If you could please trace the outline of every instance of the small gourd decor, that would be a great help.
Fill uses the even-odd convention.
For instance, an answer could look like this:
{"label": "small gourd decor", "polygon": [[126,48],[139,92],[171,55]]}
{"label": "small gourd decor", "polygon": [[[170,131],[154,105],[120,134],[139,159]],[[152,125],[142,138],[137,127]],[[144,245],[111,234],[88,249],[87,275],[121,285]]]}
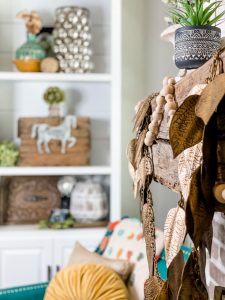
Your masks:
{"label": "small gourd decor", "polygon": [[60,104],[62,104],[64,102],[65,98],[65,94],[63,90],[58,87],[49,87],[45,92],[43,96],[43,97],[45,101],[49,106],[49,116],[59,116],[60,114]]}
{"label": "small gourd decor", "polygon": [[37,41],[37,34],[41,31],[42,25],[41,19],[38,13],[34,11],[29,12],[27,11],[20,11],[16,17],[25,21],[25,23],[27,30],[27,40],[22,46],[17,49],[16,54],[16,58],[14,62],[18,70],[22,72],[40,72],[40,68],[41,60],[46,57],[46,52]]}

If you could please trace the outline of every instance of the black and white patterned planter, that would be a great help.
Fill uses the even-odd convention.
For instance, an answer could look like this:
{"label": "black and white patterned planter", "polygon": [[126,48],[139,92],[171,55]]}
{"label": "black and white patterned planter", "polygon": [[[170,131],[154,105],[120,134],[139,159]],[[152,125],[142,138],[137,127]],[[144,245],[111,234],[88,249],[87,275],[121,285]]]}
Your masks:
{"label": "black and white patterned planter", "polygon": [[194,69],[199,67],[209,60],[220,46],[221,44],[221,32],[220,28],[215,27],[203,26],[185,26],[187,27],[182,27],[176,30],[175,35],[175,63],[178,68],[183,69]]}

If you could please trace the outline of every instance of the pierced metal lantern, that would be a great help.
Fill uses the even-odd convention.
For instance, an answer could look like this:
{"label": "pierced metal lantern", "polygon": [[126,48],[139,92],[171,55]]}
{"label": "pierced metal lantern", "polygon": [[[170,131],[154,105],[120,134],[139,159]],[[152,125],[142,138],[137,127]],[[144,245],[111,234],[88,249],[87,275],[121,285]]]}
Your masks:
{"label": "pierced metal lantern", "polygon": [[68,73],[85,73],[93,71],[93,64],[91,60],[92,56],[91,43],[91,37],[92,39],[90,28],[90,15],[89,11],[85,8],[78,7],[72,6],[66,7],[61,7],[56,10],[56,19],[54,28],[53,32],[54,40],[54,52],[56,56],[59,61],[60,71]]}
{"label": "pierced metal lantern", "polygon": [[109,209],[108,198],[106,193],[101,184],[88,180],[83,182],[82,181],[77,183],[71,195],[71,199],[70,210],[71,214],[78,222],[83,223],[94,223],[94,222],[106,219],[108,217]]}

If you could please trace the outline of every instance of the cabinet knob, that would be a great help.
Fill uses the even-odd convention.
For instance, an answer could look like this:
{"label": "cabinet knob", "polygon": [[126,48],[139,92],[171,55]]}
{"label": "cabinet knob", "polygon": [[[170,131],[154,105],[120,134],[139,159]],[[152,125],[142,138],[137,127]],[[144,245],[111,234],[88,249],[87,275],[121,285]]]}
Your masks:
{"label": "cabinet knob", "polygon": [[47,266],[47,278],[48,282],[51,280],[52,276],[52,268],[49,264],[49,266]]}

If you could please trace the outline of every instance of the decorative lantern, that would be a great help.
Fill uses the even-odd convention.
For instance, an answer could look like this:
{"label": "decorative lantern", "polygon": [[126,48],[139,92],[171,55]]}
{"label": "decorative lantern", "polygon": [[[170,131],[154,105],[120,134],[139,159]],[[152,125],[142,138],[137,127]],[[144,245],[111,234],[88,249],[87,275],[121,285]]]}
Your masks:
{"label": "decorative lantern", "polygon": [[107,197],[106,193],[101,185],[101,184],[93,182],[89,180],[84,182],[79,182],[76,184],[71,196],[71,200],[70,211],[72,215],[78,222],[85,223],[91,223],[96,221],[103,220],[107,218],[109,210]]}
{"label": "decorative lantern", "polygon": [[73,6],[68,7],[61,7],[56,10],[56,20],[54,29],[53,33],[54,39],[54,52],[59,62],[60,71],[68,73],[84,73],[91,72],[93,68],[93,64],[91,61],[92,51],[90,47],[91,43],[91,37],[89,19],[89,12],[87,9]]}

